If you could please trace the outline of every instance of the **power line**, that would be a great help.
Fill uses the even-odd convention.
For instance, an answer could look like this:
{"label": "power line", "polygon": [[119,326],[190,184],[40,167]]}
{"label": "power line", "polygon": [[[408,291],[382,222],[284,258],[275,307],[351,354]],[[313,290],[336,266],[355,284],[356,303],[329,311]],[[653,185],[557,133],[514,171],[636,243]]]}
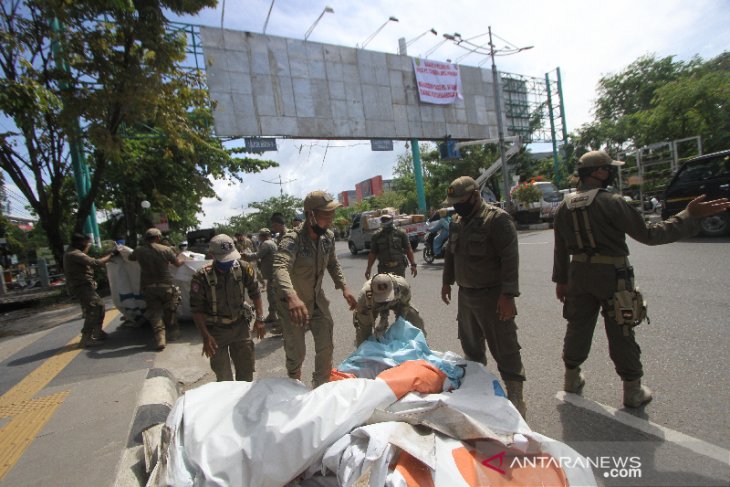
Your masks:
{"label": "power line", "polygon": [[264,182],[271,184],[278,184],[280,187],[280,197],[283,199],[284,194],[283,189],[283,185],[297,180],[296,178],[285,181],[282,182],[281,177],[279,174],[278,179],[278,183],[277,181],[273,181],[261,180]]}

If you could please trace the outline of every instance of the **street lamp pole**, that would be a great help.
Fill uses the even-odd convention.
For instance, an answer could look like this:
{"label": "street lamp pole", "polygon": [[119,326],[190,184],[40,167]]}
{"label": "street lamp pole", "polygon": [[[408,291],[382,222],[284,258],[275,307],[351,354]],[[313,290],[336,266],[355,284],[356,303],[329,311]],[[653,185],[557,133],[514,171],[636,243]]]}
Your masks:
{"label": "street lamp pole", "polygon": [[509,172],[504,154],[505,154],[504,143],[504,130],[502,118],[501,101],[500,93],[501,91],[498,74],[495,62],[495,51],[492,38],[491,25],[488,29],[489,37],[489,41],[490,55],[492,63],[491,67],[492,71],[495,106],[497,119],[498,135],[498,141],[502,168],[503,190],[505,201],[505,209],[509,211],[511,209],[512,203],[510,192],[510,187]]}
{"label": "street lamp pole", "polygon": [[334,13],[334,10],[329,6],[325,6],[324,9],[305,34],[304,39],[304,41],[307,41],[312,32],[324,15],[326,13]]}

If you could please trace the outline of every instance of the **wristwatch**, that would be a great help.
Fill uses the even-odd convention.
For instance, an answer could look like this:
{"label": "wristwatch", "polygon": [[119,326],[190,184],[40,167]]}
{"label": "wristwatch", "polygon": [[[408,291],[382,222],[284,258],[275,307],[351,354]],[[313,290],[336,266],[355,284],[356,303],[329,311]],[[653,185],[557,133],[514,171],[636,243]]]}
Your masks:
{"label": "wristwatch", "polygon": [[265,321],[265,317],[262,315],[260,316],[256,316],[255,319],[256,322],[263,322]]}

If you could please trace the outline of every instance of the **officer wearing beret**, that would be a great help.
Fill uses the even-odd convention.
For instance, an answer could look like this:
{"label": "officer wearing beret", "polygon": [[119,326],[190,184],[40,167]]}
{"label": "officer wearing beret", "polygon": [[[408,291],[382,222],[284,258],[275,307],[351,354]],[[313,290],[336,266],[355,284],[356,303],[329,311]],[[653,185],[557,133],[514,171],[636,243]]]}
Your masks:
{"label": "officer wearing beret", "polygon": [[329,310],[329,303],[324,294],[322,284],[325,270],[331,275],[336,289],[340,289],[351,310],[357,305],[356,300],[348,288],[335,253],[335,241],[333,232],[327,228],[333,223],[335,209],[340,206],[330,195],[322,191],[313,191],[304,198],[305,221],[299,229],[292,230],[285,234],[279,244],[278,252],[274,255],[274,282],[277,292],[280,320],[282,324],[288,377],[301,380],[301,367],[306,354],[305,331],[311,330],[315,344],[315,368],[312,381],[313,388],[329,381],[333,358],[333,320]]}
{"label": "officer wearing beret", "polygon": [[703,203],[704,195],[692,200],[685,210],[663,222],[649,223],[619,195],[605,190],[612,183],[622,162],[613,160],[605,151],[589,151],[578,160],[577,169],[580,182],[576,193],[569,194],[557,209],[554,222],[555,245],[552,281],[556,283],[556,296],[563,304],[563,314],[567,321],[567,328],[564,340],[563,359],[565,366],[564,391],[580,394],[586,381],[579,367],[588,357],[599,311],[603,314],[610,355],[616,371],[623,381],[623,404],[628,407],[639,407],[652,399],[651,390],[641,384],[643,369],[633,327],[641,322],[644,303],[635,289],[633,269],[629,262],[626,235],[644,244],[653,245],[669,243],[695,234],[699,229],[699,219],[726,210],[730,205],[726,198]]}
{"label": "officer wearing beret", "polygon": [[235,371],[235,381],[252,381],[255,368],[254,346],[249,329],[252,316],[251,308],[245,301],[246,292],[254,304],[255,312],[254,334],[261,340],[265,335],[263,305],[255,273],[251,265],[242,259],[234,245],[234,241],[228,235],[220,234],[210,240],[208,252],[213,257],[213,262],[197,271],[191,280],[190,303],[193,320],[201,335],[203,342],[203,354],[210,358],[210,365],[216,376],[217,381],[229,381],[234,379],[231,368],[231,360]]}
{"label": "officer wearing beret", "polygon": [[509,214],[503,210],[484,202],[474,179],[465,175],[454,180],[448,187],[447,202],[453,206],[458,217],[452,220],[446,250],[441,292],[442,300],[448,305],[451,300],[451,286],[455,281],[459,286],[457,319],[459,338],[466,358],[486,365],[485,340],[507,389],[508,398],[524,417],[526,412],[526,405],[523,396],[523,383],[526,379],[517,336],[517,328],[514,318],[517,313],[515,298],[519,296],[518,275],[519,258],[516,228]]}

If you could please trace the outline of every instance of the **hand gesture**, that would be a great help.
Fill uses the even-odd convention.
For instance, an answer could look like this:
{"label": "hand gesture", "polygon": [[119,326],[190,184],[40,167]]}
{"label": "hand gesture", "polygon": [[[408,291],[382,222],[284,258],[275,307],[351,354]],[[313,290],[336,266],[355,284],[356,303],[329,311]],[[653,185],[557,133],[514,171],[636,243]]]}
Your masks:
{"label": "hand gesture", "polygon": [[702,218],[716,214],[726,210],[730,208],[730,201],[726,198],[722,198],[710,201],[704,202],[706,195],[704,194],[692,200],[687,206],[687,210],[692,218]]}

